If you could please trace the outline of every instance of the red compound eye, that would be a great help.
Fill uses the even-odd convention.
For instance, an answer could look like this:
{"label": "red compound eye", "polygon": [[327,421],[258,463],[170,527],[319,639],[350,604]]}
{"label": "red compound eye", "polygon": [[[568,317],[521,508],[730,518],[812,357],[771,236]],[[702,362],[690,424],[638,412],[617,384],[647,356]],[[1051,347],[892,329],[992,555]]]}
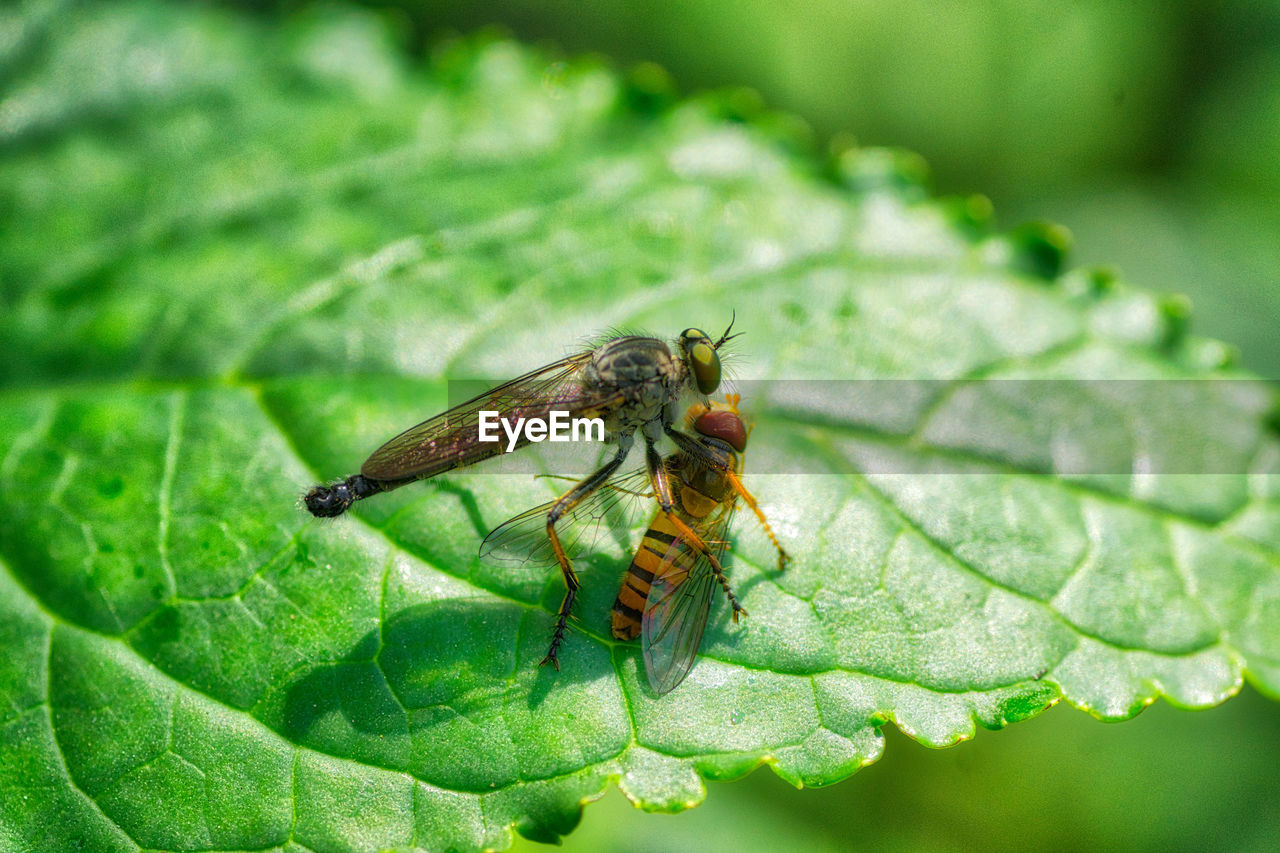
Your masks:
{"label": "red compound eye", "polygon": [[735,411],[721,410],[712,410],[704,413],[697,418],[693,425],[694,430],[699,434],[725,441],[738,452],[744,452],[747,439],[747,431],[739,415]]}

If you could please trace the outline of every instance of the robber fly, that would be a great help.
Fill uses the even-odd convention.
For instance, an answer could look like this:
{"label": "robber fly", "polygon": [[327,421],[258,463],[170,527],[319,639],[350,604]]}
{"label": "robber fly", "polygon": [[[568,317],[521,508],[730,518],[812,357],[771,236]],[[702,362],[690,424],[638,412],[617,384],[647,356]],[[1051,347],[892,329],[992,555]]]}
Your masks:
{"label": "robber fly", "polygon": [[[669,692],[684,678],[691,666],[705,628],[714,587],[718,584],[731,604],[734,621],[745,612],[729,584],[719,557],[725,550],[727,529],[740,498],[755,512],[778,553],[781,569],[789,560],[752,495],[742,485],[739,478],[748,433],[737,411],[737,396],[730,396],[726,404],[694,405],[686,418],[703,453],[695,455],[681,448],[661,460],[663,475],[677,499],[672,513],[659,506],[635,556],[613,609],[612,632],[616,638],[629,641],[640,634],[649,682],[658,694]],[[646,490],[647,471],[641,470],[612,480],[569,512],[564,539],[568,548],[589,547],[608,525],[610,516],[620,511],[624,520],[655,495]],[[553,502],[522,513],[494,530],[481,545],[482,560],[555,565],[557,558],[541,522]]]}
{"label": "robber fly", "polygon": [[[663,340],[631,335],[612,338],[599,345],[518,377],[413,427],[381,446],[363,464],[360,472],[332,485],[316,485],[303,496],[307,510],[317,517],[335,517],[345,512],[356,501],[501,454],[502,443],[480,441],[479,412],[492,409],[503,419],[546,418],[553,411],[563,411],[572,417],[602,418],[607,438],[617,443],[616,452],[602,467],[582,480],[546,509],[543,528],[568,587],[551,647],[543,662],[559,666],[556,656],[579,583],[556,533],[556,521],[604,485],[623,463],[639,430],[644,441],[646,464],[659,505],[674,517],[674,498],[664,476],[655,443],[665,434],[688,452],[701,456],[708,454],[700,443],[674,428],[682,396],[692,390],[704,397],[718,389],[721,376],[720,348],[731,338],[732,325],[715,342],[701,330],[689,327],[677,338],[675,355]],[[702,543],[695,532],[686,530],[697,548]],[[708,455],[707,464],[718,465],[722,462]],[[515,446],[530,443],[526,433]]]}

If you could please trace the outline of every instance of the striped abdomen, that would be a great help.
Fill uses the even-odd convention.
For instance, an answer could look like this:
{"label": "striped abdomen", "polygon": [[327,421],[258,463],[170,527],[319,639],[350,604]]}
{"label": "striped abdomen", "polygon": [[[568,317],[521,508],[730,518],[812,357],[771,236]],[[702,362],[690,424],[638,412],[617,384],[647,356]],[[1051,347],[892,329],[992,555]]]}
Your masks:
{"label": "striped abdomen", "polygon": [[[692,569],[699,554],[685,543],[669,518],[659,511],[646,532],[630,565],[612,611],[612,635],[619,640],[631,640],[640,635],[644,609],[652,582],[660,571],[665,575],[679,572],[687,575]],[[686,485],[681,489],[680,498],[686,521],[696,532],[707,515],[717,507],[717,502]],[[664,566],[662,561],[675,543],[676,552],[673,561]]]}

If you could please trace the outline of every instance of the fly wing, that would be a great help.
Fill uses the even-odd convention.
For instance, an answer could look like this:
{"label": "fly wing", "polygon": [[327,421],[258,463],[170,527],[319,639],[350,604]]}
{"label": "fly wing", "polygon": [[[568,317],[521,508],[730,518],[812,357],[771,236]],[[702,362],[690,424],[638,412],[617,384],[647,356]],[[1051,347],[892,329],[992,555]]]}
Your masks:
{"label": "fly wing", "polygon": [[479,442],[479,411],[496,411],[504,418],[545,418],[552,409],[568,411],[575,417],[588,417],[605,412],[623,401],[619,391],[589,396],[579,380],[581,370],[591,359],[593,351],[587,350],[538,369],[501,385],[423,422],[395,437],[374,452],[363,464],[361,472],[366,478],[388,481],[425,478],[502,453],[507,443],[505,437],[496,442]]}
{"label": "fly wing", "polygon": [[[638,512],[652,497],[648,489],[648,471],[640,469],[611,479],[559,519],[556,525],[557,535],[570,558],[593,547],[603,533],[611,528],[611,520],[628,528],[634,524]],[[549,569],[558,565],[547,530],[547,515],[556,501],[551,501],[526,511],[508,520],[488,534],[480,547],[480,559],[491,564],[526,565]]]}
{"label": "fly wing", "polygon": [[[690,547],[684,539],[678,537],[670,546],[663,558],[651,584],[642,619],[641,643],[648,681],[653,690],[660,695],[668,693],[683,681],[693,664],[707,623],[711,599],[718,584],[710,562],[705,554]],[[733,507],[725,507],[710,525],[698,532],[719,560],[725,549],[725,538],[733,513]]]}

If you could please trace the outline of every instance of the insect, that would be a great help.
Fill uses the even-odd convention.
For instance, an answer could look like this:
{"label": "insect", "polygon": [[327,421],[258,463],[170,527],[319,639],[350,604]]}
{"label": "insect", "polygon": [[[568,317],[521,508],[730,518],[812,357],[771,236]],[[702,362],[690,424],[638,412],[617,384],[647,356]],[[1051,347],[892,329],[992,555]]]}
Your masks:
{"label": "insect", "polygon": [[727,463],[723,471],[708,466],[697,458],[679,451],[663,461],[680,490],[678,512],[712,550],[695,549],[663,512],[656,513],[633,558],[612,611],[612,635],[624,641],[640,636],[647,677],[651,688],[659,695],[672,691],[687,675],[696,655],[707,622],[713,590],[718,584],[731,605],[734,622],[744,612],[717,560],[727,546],[727,530],[740,500],[754,512],[777,552],[780,571],[790,561],[754,497],[739,481],[748,432],[737,412],[737,396],[729,396],[725,405],[693,406],[687,418],[699,441]]}
{"label": "insect", "polygon": [[[613,636],[628,641],[643,633],[642,644],[650,684],[659,694],[672,690],[688,674],[707,621],[713,588],[718,584],[732,605],[734,621],[745,612],[730,587],[719,558],[725,549],[727,528],[740,498],[755,512],[777,550],[781,569],[789,560],[754,498],[739,482],[747,431],[737,411],[737,396],[730,396],[725,404],[694,405],[686,418],[695,435],[685,437],[701,446],[702,453],[692,454],[683,447],[661,459],[661,478],[676,497],[672,513],[659,506],[632,562],[612,612]],[[619,513],[624,523],[656,493],[645,490],[649,471],[638,470],[610,481],[565,514],[564,545],[571,550],[593,543]],[[542,522],[555,501],[524,512],[495,529],[480,546],[482,559],[550,566],[557,564],[556,554]],[[561,618],[552,642],[558,646],[564,634]]]}
{"label": "insect", "polygon": [[[385,443],[364,462],[359,473],[331,485],[316,485],[303,496],[306,509],[317,517],[337,517],[359,500],[474,463],[503,452],[502,443],[480,442],[479,413],[484,410],[496,411],[501,418],[546,418],[555,410],[576,417],[602,417],[607,437],[618,445],[611,458],[546,508],[543,528],[567,587],[552,645],[544,662],[558,666],[557,653],[579,584],[556,530],[556,522],[603,486],[624,462],[639,430],[645,446],[646,464],[659,505],[674,518],[674,498],[666,481],[655,445],[664,433],[681,448],[715,466],[724,464],[697,441],[674,428],[681,399],[688,390],[705,396],[717,390],[721,376],[720,347],[733,338],[732,323],[715,342],[701,329],[687,328],[675,341],[676,354],[660,339],[634,335],[618,336],[503,384],[423,422]],[[697,548],[702,545],[699,536],[686,528],[685,533]],[[526,433],[514,446],[530,443]]]}

